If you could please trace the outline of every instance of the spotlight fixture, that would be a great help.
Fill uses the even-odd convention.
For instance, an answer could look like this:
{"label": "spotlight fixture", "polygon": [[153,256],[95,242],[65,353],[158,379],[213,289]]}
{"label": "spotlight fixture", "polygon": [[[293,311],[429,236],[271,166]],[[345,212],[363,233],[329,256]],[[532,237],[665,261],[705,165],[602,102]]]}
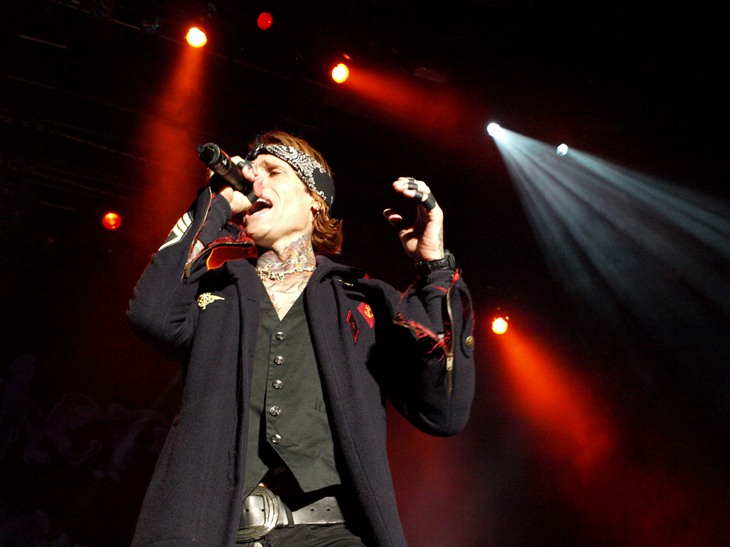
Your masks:
{"label": "spotlight fixture", "polygon": [[190,27],[186,35],[186,39],[189,45],[194,48],[199,48],[204,46],[207,42],[207,37],[204,31],[201,28],[193,26],[195,27]]}
{"label": "spotlight fixture", "polygon": [[494,333],[500,335],[504,334],[508,329],[508,323],[509,317],[499,317],[493,318],[491,328]]}
{"label": "spotlight fixture", "polygon": [[119,228],[122,222],[122,216],[115,212],[111,211],[103,215],[102,220],[102,225],[108,230],[113,231]]}
{"label": "spotlight fixture", "polygon": [[559,156],[563,156],[567,155],[569,149],[567,145],[563,143],[556,147],[556,152]]}
{"label": "spotlight fixture", "polygon": [[486,128],[487,132],[491,137],[496,138],[501,135],[502,131],[502,129],[500,125],[496,123],[492,122],[488,124]]}
{"label": "spotlight fixture", "polygon": [[265,31],[271,28],[273,24],[273,16],[268,12],[261,12],[257,18],[257,25],[260,30]]}
{"label": "spotlight fixture", "polygon": [[345,82],[349,77],[349,69],[347,65],[343,63],[338,63],[332,70],[331,74],[332,78],[335,82],[340,84]]}
{"label": "spotlight fixture", "polygon": [[498,308],[493,311],[490,328],[495,334],[500,335],[505,334],[508,329],[509,325],[509,317],[507,314],[503,313],[501,309]]}

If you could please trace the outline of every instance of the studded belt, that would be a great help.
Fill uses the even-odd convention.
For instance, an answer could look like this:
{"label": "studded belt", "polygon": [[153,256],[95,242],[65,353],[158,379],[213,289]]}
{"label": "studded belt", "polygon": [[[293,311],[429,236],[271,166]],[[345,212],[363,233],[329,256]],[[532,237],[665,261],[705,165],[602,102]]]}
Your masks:
{"label": "studded belt", "polygon": [[283,501],[269,489],[259,485],[244,500],[242,509],[241,522],[237,535],[237,542],[246,542],[260,539],[274,529],[303,524],[316,525],[322,525],[344,523],[345,520],[336,498],[332,496],[322,498],[295,511],[291,511]]}

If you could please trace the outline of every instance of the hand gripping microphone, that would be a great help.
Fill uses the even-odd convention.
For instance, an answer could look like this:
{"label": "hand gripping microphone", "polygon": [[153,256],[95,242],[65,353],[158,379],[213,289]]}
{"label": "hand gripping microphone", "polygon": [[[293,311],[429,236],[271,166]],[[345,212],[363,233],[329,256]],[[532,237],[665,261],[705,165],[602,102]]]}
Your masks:
{"label": "hand gripping microphone", "polygon": [[247,198],[252,204],[258,199],[252,190],[250,181],[244,178],[242,171],[244,161],[235,165],[230,157],[217,145],[213,143],[197,144],[197,150],[200,160],[207,165],[210,170],[216,175],[220,177],[228,184],[238,191],[246,195]]}

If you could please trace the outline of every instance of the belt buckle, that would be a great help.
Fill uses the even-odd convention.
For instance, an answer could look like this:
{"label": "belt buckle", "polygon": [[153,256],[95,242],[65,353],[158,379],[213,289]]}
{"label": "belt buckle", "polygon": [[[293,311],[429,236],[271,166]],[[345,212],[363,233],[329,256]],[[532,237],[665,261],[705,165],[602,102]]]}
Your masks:
{"label": "belt buckle", "polygon": [[279,517],[279,504],[275,494],[265,487],[257,485],[248,496],[251,497],[256,496],[262,498],[264,511],[264,523],[260,525],[254,525],[239,529],[237,533],[237,542],[245,542],[260,539],[275,528]]}

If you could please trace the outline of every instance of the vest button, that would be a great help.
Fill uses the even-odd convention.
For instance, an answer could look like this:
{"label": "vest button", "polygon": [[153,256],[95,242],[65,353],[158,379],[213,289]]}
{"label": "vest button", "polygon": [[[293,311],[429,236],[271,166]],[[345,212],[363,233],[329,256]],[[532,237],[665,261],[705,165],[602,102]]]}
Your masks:
{"label": "vest button", "polygon": [[284,357],[280,355],[277,355],[273,360],[276,365],[280,365],[283,364],[284,360]]}
{"label": "vest button", "polygon": [[285,336],[284,332],[280,331],[277,331],[275,334],[275,338],[280,341],[284,340],[286,336]]}
{"label": "vest button", "polygon": [[280,407],[275,405],[275,406],[270,407],[269,412],[272,416],[277,416],[281,414],[281,412],[282,412]]}
{"label": "vest button", "polygon": [[277,379],[272,382],[272,386],[276,389],[280,389],[283,387],[283,383],[281,380]]}
{"label": "vest button", "polygon": [[270,437],[271,444],[279,444],[280,441],[282,437],[278,434],[276,434]]}

